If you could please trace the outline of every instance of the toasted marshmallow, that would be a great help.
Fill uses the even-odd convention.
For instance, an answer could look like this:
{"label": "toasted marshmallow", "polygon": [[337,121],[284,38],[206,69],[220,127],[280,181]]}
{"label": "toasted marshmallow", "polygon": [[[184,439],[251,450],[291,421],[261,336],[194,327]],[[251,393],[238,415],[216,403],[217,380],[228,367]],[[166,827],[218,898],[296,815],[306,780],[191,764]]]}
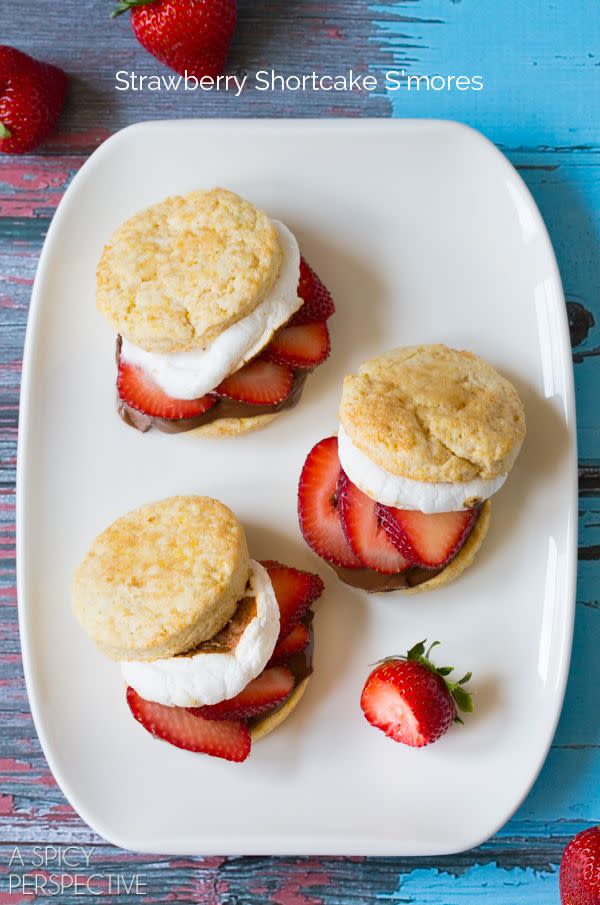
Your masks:
{"label": "toasted marshmallow", "polygon": [[300,251],[295,237],[282,223],[273,220],[283,254],[280,270],[273,286],[262,302],[250,313],[225,330],[205,347],[185,352],[161,354],[144,351],[123,338],[121,352],[124,361],[142,367],[168,395],[177,399],[196,399],[212,391],[228,376],[238,370],[260,352],[269,342],[274,334],[304,303],[297,293],[300,270]]}
{"label": "toasted marshmallow", "polygon": [[150,662],[122,662],[121,671],[125,682],[136,690],[144,699],[170,706],[192,707],[215,704],[234,697],[262,672],[271,656],[278,638],[280,627],[279,607],[269,575],[258,562],[250,560],[250,588],[247,596],[256,598],[256,614],[246,625],[234,648],[221,652],[200,652],[190,655],[177,656]]}
{"label": "toasted marshmallow", "polygon": [[338,433],[338,451],[341,465],[348,478],[370,498],[385,505],[401,509],[418,510],[427,514],[456,511],[474,507],[490,497],[502,486],[507,478],[507,474],[491,479],[480,478],[461,482],[425,482],[391,474],[376,464],[354,445],[341,424]]}

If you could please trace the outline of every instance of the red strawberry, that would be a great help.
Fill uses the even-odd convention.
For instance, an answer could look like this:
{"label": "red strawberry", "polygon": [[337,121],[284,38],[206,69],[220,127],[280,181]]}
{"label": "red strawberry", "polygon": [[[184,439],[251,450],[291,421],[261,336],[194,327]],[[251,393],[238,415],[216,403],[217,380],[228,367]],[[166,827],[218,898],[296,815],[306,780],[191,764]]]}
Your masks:
{"label": "red strawberry", "polygon": [[64,103],[67,87],[67,77],[61,69],[47,63],[41,62],[14,48],[2,45],[0,49],[0,151],[8,153],[22,153],[31,151],[44,141],[54,127]]}
{"label": "red strawberry", "polygon": [[215,396],[207,395],[195,400],[181,400],[172,398],[165,393],[141,367],[130,364],[119,358],[117,385],[119,395],[129,406],[150,416],[174,420],[178,419],[194,417],[204,413],[214,406],[217,400]]}
{"label": "red strawberry", "polygon": [[291,631],[277,643],[269,662],[269,666],[275,666],[286,663],[292,657],[305,650],[310,641],[310,630],[302,623],[298,623]]}
{"label": "red strawberry", "polygon": [[342,470],[338,484],[339,513],[345,536],[352,550],[365,566],[383,574],[397,574],[407,569],[412,564],[394,545],[381,525],[378,504],[353,484]]}
{"label": "red strawberry", "polygon": [[560,867],[560,893],[562,905],[599,905],[600,901],[600,827],[596,826],[578,833],[568,844],[563,854]]}
{"label": "red strawberry", "polygon": [[294,678],[291,672],[286,667],[274,667],[266,670],[248,684],[244,690],[233,698],[214,705],[192,708],[188,708],[189,713],[210,720],[244,720],[275,707],[288,697],[294,686]]}
{"label": "red strawberry", "polygon": [[287,326],[277,332],[265,351],[270,360],[296,368],[313,368],[325,361],[330,351],[330,338],[326,323],[312,323],[299,326]]}
{"label": "red strawberry", "polygon": [[380,506],[380,521],[392,542],[402,554],[413,562],[426,568],[441,568],[451,561],[466,539],[476,520],[479,509],[445,513],[427,514],[414,510],[402,510],[391,507]]}
{"label": "red strawberry", "polygon": [[280,611],[280,640],[288,635],[291,630],[302,618],[315,600],[320,597],[324,589],[324,583],[318,575],[308,572],[285,566],[275,561],[262,561],[261,565],[266,569],[273,585]]}
{"label": "red strawberry", "polygon": [[223,721],[217,722],[192,715],[184,708],[167,706],[147,701],[140,697],[132,687],[128,687],[126,695],[128,704],[134,717],[152,735],[175,746],[189,751],[208,754],[228,760],[239,762],[244,761],[250,753],[251,743],[250,733],[246,725],[240,721]]}
{"label": "red strawberry", "polygon": [[245,403],[257,405],[274,405],[283,401],[289,396],[293,383],[293,371],[289,366],[272,362],[261,357],[253,360],[224,380],[215,391],[219,394]]}
{"label": "red strawberry", "polygon": [[323,440],[315,445],[308,455],[301,473],[298,491],[298,510],[300,527],[306,543],[322,558],[343,567],[350,568],[359,568],[363,565],[353,552],[345,537],[339,516],[337,488],[341,468],[338,455],[338,444],[337,437],[331,437]]}
{"label": "red strawberry", "polygon": [[116,0],[116,5],[112,13],[113,18],[131,9],[132,28],[140,44],[164,64],[184,76],[188,75],[200,79],[204,76],[215,77],[223,72],[237,19],[237,0]]}
{"label": "red strawberry", "polygon": [[323,322],[335,313],[335,306],[331,295],[320,279],[303,258],[300,260],[300,277],[298,287],[298,296],[304,300],[304,304],[293,316],[289,322],[289,326],[298,326],[310,323]]}
{"label": "red strawberry", "polygon": [[425,642],[420,642],[411,649],[405,657],[388,658],[380,662],[370,674],[364,686],[361,698],[361,707],[367,720],[393,740],[415,747],[422,747],[439,739],[448,729],[453,721],[463,722],[457,714],[457,707],[464,712],[473,712],[472,698],[463,686],[471,677],[470,672],[454,684],[446,679],[453,667],[436,668],[430,659],[430,653],[436,642],[425,652]]}

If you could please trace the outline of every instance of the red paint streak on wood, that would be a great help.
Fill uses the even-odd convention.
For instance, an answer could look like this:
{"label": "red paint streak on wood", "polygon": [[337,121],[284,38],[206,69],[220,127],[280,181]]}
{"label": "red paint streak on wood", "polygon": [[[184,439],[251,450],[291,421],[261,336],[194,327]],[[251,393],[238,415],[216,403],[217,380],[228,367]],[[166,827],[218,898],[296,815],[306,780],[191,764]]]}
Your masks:
{"label": "red paint streak on wood", "polygon": [[33,901],[30,895],[24,895],[17,892],[0,892],[0,905],[19,905],[19,903],[31,902]]}
{"label": "red paint streak on wood", "polygon": [[321,886],[326,887],[331,886],[331,876],[321,870],[322,868],[318,861],[305,860],[297,870],[291,872],[286,881],[272,896],[272,905],[323,905],[324,898],[307,894],[303,890],[308,887],[312,888]]}
{"label": "red paint streak on wood", "polygon": [[64,162],[49,162],[44,157],[39,163],[26,158],[23,162],[19,161],[8,165],[3,165],[0,170],[1,183],[28,192],[35,190],[45,190],[62,185],[68,180],[70,173]]}
{"label": "red paint streak on wood", "polygon": [[33,769],[30,764],[25,762],[10,758],[2,758],[0,761],[0,771],[8,773],[18,773],[29,772]]}
{"label": "red paint streak on wood", "polygon": [[0,815],[9,815],[13,814],[14,810],[14,801],[12,795],[0,795]]}

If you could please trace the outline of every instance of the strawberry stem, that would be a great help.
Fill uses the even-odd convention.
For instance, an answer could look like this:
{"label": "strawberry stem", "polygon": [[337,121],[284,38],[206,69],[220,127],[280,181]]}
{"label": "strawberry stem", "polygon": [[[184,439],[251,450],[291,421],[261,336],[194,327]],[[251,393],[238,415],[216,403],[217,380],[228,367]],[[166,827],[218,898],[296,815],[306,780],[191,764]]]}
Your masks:
{"label": "strawberry stem", "polygon": [[111,18],[115,18],[120,15],[134,8],[147,5],[156,1],[154,0],[115,0],[116,4],[110,15]]}
{"label": "strawberry stem", "polygon": [[[448,691],[453,698],[458,709],[463,712],[469,713],[473,712],[473,702],[471,694],[463,687],[473,677],[471,672],[466,673],[461,679],[456,682],[449,681],[446,677],[453,673],[454,667],[450,666],[437,667],[430,659],[430,652],[441,643],[435,640],[426,651],[426,639],[414,645],[404,656],[386,657],[378,663],[383,663],[400,659],[414,661],[419,663],[439,677],[444,683]],[[463,724],[463,720],[457,713],[453,720],[458,723]]]}
{"label": "strawberry stem", "polygon": [[1,122],[0,123],[0,139],[9,138],[13,135],[10,129],[5,125]]}

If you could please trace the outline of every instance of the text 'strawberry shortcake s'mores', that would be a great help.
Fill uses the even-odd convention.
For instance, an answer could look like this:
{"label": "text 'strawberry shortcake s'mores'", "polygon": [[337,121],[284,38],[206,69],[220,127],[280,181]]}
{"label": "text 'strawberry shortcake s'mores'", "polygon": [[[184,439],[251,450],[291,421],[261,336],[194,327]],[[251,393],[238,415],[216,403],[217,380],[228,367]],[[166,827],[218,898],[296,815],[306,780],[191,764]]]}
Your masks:
{"label": "text 'strawberry shortcake s'mores'", "polygon": [[309,546],[331,565],[345,583],[375,592],[402,589],[413,592],[440,587],[457,577],[471,563],[487,532],[490,515],[490,497],[502,486],[520,450],[526,430],[523,406],[513,385],[485,361],[470,352],[454,350],[442,345],[426,345],[398,349],[364,364],[357,374],[345,378],[340,410],[338,435],[319,442],[308,455],[299,485],[299,515],[301,530]]}
{"label": "text 'strawberry shortcake s'mores'", "polygon": [[297,241],[288,228],[230,191],[218,189],[171,197],[133,216],[117,229],[103,251],[97,270],[97,306],[117,331],[118,411],[125,421],[142,432],[154,427],[172,433],[194,430],[213,436],[237,434],[266,425],[277,413],[298,403],[307,374],[326,359],[331,349],[327,320],[336,310],[329,292],[301,256]]}
{"label": "text 'strawberry shortcake s'mores'", "polygon": [[146,505],[118,519],[96,538],[73,578],[73,608],[83,628],[103,653],[120,662],[130,711],[149,733],[179,748],[241,762],[250,754],[251,743],[276,728],[292,711],[303,694],[312,671],[312,604],[324,591],[320,577],[271,561],[260,563],[250,559],[243,528],[229,508],[209,497],[181,496]]}

